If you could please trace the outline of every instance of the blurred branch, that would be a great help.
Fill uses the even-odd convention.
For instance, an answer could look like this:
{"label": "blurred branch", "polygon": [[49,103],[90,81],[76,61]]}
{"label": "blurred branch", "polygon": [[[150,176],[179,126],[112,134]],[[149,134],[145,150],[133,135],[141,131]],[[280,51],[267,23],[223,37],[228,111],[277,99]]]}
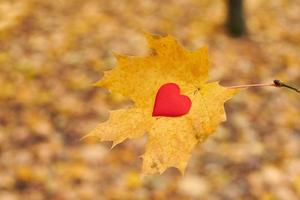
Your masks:
{"label": "blurred branch", "polygon": [[288,85],[284,83],[279,80],[274,80],[274,85],[277,87],[287,87],[285,88],[291,89],[299,93],[300,93],[300,90],[294,87]]}

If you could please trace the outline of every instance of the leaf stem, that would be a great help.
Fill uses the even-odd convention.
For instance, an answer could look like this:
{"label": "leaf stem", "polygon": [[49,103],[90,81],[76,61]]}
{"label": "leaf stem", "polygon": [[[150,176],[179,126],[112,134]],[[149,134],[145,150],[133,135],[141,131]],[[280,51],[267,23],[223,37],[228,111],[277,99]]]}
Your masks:
{"label": "leaf stem", "polygon": [[242,85],[230,86],[226,88],[233,89],[243,88],[256,87],[261,87],[272,86],[276,87],[275,84],[271,83],[272,84],[269,83],[265,84],[250,84]]}
{"label": "leaf stem", "polygon": [[270,87],[268,86],[277,87],[283,87],[296,91],[298,93],[300,93],[300,90],[296,88],[291,86],[284,83],[279,80],[274,80],[273,83],[257,84],[249,84],[243,85],[229,86],[226,88],[233,89],[243,88],[260,87]]}

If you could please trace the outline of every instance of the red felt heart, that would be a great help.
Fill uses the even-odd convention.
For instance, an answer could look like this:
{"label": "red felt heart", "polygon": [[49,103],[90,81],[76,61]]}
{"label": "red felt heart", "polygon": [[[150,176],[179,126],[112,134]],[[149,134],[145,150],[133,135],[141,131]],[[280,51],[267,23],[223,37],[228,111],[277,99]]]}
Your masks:
{"label": "red felt heart", "polygon": [[178,85],[174,83],[166,83],[160,87],[157,93],[156,97],[153,111],[152,116],[157,116],[174,117],[181,116],[186,114],[189,112],[192,103],[189,97],[184,95],[180,95],[180,89]]}

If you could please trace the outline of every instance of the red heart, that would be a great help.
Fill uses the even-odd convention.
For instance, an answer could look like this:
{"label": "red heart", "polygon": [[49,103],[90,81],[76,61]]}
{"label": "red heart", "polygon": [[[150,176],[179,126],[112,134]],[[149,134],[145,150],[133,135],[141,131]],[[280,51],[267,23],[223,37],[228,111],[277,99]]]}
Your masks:
{"label": "red heart", "polygon": [[157,93],[156,97],[153,111],[152,116],[157,116],[174,117],[181,116],[186,114],[189,112],[192,103],[189,97],[184,95],[180,95],[180,89],[178,85],[174,83],[166,83],[160,87]]}

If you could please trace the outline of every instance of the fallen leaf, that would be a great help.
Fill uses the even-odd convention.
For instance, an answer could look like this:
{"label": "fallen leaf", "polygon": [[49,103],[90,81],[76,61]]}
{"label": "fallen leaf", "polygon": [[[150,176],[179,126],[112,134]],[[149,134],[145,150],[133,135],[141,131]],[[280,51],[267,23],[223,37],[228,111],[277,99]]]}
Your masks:
{"label": "fallen leaf", "polygon": [[[114,146],[122,142],[126,139],[131,139],[143,136],[147,132],[148,136],[148,140],[143,158],[143,172],[147,174],[158,173],[162,173],[169,167],[174,167],[179,169],[183,174],[193,149],[198,143],[202,143],[208,136],[214,132],[217,127],[221,122],[226,120],[226,117],[223,104],[240,90],[234,89],[229,89],[221,86],[216,82],[207,83],[209,67],[208,52],[207,46],[191,52],[185,49],[171,36],[162,37],[145,34],[152,53],[143,57],[137,57],[117,55],[117,66],[110,71],[106,71],[103,78],[95,85],[106,88],[112,93],[117,93],[132,99],[135,105],[131,108],[111,111],[109,120],[100,124],[87,136],[96,136],[102,141],[112,141]],[[174,117],[162,117],[152,116],[156,95],[160,87],[168,83],[174,83],[180,87],[180,93],[185,96],[189,97],[192,103],[189,111],[185,115]]]}

